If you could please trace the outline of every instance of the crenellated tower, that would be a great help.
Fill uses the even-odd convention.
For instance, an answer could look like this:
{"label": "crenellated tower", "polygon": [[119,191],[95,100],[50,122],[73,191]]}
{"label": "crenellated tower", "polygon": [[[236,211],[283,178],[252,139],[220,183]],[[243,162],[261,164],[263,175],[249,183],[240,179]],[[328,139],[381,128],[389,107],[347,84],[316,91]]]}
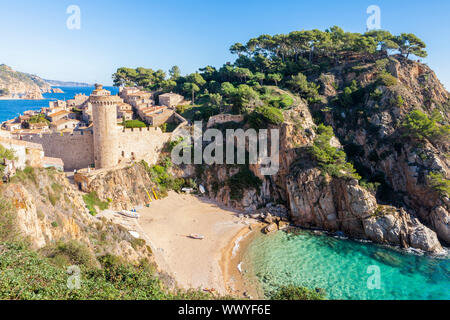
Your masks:
{"label": "crenellated tower", "polygon": [[119,160],[118,141],[117,110],[117,104],[121,101],[120,97],[111,95],[110,91],[105,90],[102,85],[96,84],[94,90],[89,99],[92,104],[93,114],[94,147],[94,152],[95,168],[97,169],[113,167],[117,165]]}

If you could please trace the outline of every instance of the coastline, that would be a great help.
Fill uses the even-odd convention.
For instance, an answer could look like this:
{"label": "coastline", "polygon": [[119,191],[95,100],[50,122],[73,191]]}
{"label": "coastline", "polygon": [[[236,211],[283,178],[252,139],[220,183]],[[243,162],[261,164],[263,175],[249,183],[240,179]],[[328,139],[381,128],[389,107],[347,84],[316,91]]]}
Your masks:
{"label": "coastline", "polygon": [[255,278],[249,278],[245,276],[241,267],[243,262],[243,258],[248,248],[254,237],[261,233],[263,228],[266,224],[259,222],[255,222],[248,227],[243,229],[237,233],[229,243],[222,251],[222,263],[221,265],[226,288],[229,294],[243,298],[252,299],[264,299],[263,293],[260,288],[256,283],[257,279]]}

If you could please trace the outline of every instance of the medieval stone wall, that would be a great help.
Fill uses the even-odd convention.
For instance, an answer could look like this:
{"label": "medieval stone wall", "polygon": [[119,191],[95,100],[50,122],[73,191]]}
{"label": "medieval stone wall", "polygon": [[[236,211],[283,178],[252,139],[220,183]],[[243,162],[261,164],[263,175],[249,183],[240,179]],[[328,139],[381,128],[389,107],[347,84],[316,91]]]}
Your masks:
{"label": "medieval stone wall", "polygon": [[93,135],[91,131],[83,132],[77,132],[77,131],[71,134],[67,133],[61,135],[60,133],[56,133],[37,135],[28,135],[21,137],[22,140],[37,143],[42,145],[44,152],[47,157],[61,158],[64,162],[64,166],[65,170],[70,170],[86,168],[93,164],[94,164],[94,158]]}

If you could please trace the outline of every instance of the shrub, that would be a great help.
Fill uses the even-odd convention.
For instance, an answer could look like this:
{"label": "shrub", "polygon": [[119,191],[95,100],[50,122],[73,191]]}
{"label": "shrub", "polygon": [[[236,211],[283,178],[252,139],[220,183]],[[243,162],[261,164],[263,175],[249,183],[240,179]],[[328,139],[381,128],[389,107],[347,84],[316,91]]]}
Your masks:
{"label": "shrub", "polygon": [[109,203],[106,201],[101,201],[98,196],[98,194],[94,191],[82,197],[91,215],[95,215],[94,216],[98,213],[96,207],[97,207],[101,210],[105,210],[109,207]]}
{"label": "shrub", "polygon": [[318,92],[319,86],[311,82],[308,82],[306,76],[301,73],[296,74],[298,75],[291,76],[290,80],[286,82],[288,86],[293,92],[297,93],[304,98],[315,98],[319,95]]}
{"label": "shrub", "polygon": [[282,111],[276,108],[267,106],[261,106],[263,107],[258,107],[253,110],[253,112],[248,115],[248,121],[251,127],[256,129],[260,129],[267,128],[268,124],[278,125],[284,122],[284,119]]}
{"label": "shrub", "polygon": [[450,194],[450,180],[446,178],[444,174],[442,173],[438,173],[430,172],[430,173],[427,177],[428,180],[433,189],[437,191],[441,196],[446,196],[447,198]]}
{"label": "shrub", "polygon": [[299,287],[290,285],[288,286],[283,286],[278,289],[275,293],[270,296],[270,299],[275,300],[325,300],[325,293],[319,289],[313,290],[303,287]]}
{"label": "shrub", "polygon": [[334,177],[346,177],[358,179],[362,178],[356,173],[352,164],[346,161],[346,155],[344,151],[330,145],[330,141],[334,136],[332,127],[326,126],[320,124],[317,129],[317,136],[312,147],[310,149],[311,154],[317,162],[322,171]]}
{"label": "shrub", "polygon": [[381,85],[383,85],[387,87],[393,86],[397,84],[398,83],[398,79],[387,72],[382,72],[378,75],[377,82]]}
{"label": "shrub", "polygon": [[406,116],[402,124],[403,131],[405,131],[403,136],[418,140],[422,140],[427,139],[434,142],[445,141],[449,139],[450,133],[450,125],[444,125],[438,126],[436,123],[437,117],[430,118],[424,113],[419,110],[413,110],[410,114]]}
{"label": "shrub", "polygon": [[56,244],[45,247],[42,251],[46,257],[52,259],[59,265],[77,265],[82,266],[92,267],[96,265],[96,261],[95,257],[89,248],[84,244],[75,240],[71,240],[66,242],[62,241],[57,242]]}

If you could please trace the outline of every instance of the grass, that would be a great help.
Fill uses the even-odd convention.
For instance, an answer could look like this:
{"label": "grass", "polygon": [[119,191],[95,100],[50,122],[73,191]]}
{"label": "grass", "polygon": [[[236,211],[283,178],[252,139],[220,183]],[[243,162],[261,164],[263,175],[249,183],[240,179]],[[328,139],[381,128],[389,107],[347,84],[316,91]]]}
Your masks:
{"label": "grass", "polygon": [[10,241],[14,241],[18,239],[20,235],[20,231],[16,222],[17,214],[15,209],[11,202],[5,199],[0,196],[0,242]]}
{"label": "grass", "polygon": [[96,210],[97,206],[100,210],[107,210],[109,206],[109,202],[107,201],[101,201],[98,196],[98,195],[95,191],[83,196],[83,199],[90,213],[90,214],[94,216],[98,214],[97,209]]}

